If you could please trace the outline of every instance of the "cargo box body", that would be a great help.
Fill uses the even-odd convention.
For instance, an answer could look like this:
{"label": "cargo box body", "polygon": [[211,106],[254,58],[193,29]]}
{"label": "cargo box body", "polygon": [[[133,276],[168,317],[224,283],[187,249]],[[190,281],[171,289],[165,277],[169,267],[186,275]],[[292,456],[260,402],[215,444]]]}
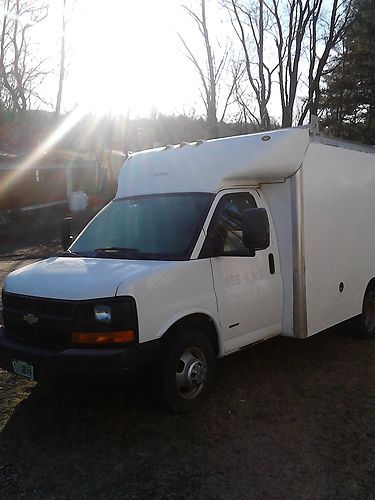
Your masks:
{"label": "cargo box body", "polygon": [[375,163],[374,148],[354,144],[317,135],[311,135],[300,169],[282,184],[263,184],[262,189],[268,201],[277,233],[282,271],[284,304],[283,311],[283,334],[299,337],[307,337],[361,313],[364,294],[368,284],[375,275],[375,233],[373,229],[375,220]]}

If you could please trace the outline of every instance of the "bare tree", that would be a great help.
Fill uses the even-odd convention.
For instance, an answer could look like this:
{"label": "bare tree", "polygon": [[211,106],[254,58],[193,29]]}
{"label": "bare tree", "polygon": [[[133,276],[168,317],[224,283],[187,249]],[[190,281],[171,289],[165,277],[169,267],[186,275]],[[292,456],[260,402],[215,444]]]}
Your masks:
{"label": "bare tree", "polygon": [[32,27],[45,19],[48,13],[48,7],[44,3],[31,0],[5,0],[3,4],[3,16],[0,46],[0,90],[2,103],[5,107],[14,111],[26,111],[32,97],[40,98],[37,93],[37,89],[46,74],[42,67],[44,62],[38,59],[30,50],[30,37],[29,33]]}
{"label": "bare tree", "polygon": [[63,88],[65,77],[65,64],[66,50],[65,46],[66,42],[66,0],[62,0],[63,5],[62,10],[61,38],[60,53],[60,59],[59,76],[58,89],[56,101],[55,115],[57,119],[59,118],[61,109],[61,104],[62,98]]}
{"label": "bare tree", "polygon": [[73,12],[78,0],[61,0],[61,22],[60,47],[59,70],[58,89],[56,97],[55,114],[56,119],[59,118],[61,111],[61,107],[64,85],[67,74],[68,67],[67,66],[67,62],[69,51],[67,36],[68,29],[74,14]]}
{"label": "bare tree", "polygon": [[322,9],[323,0],[291,0],[284,2],[277,0],[269,0],[264,2],[274,20],[274,28],[272,32],[277,51],[278,61],[278,81],[282,112],[282,127],[292,126],[294,119],[296,101],[302,81],[301,74],[301,63],[305,57],[309,66],[307,88],[308,86],[308,96],[305,102],[298,122],[302,124],[307,114],[317,114],[320,96],[320,81],[330,53],[344,35],[349,24],[352,0],[333,0],[330,7],[330,22],[325,22],[325,14]]}
{"label": "bare tree", "polygon": [[329,56],[333,50],[344,37],[352,21],[352,11],[353,3],[351,0],[344,3],[334,0],[332,4],[329,22],[327,23],[327,27],[323,35],[324,47],[320,56],[317,55],[318,35],[318,25],[322,4],[322,0],[320,0],[309,24],[309,41],[310,49],[309,53],[310,57],[308,81],[308,96],[305,101],[299,121],[299,125],[303,123],[308,113],[310,114],[310,120],[312,115],[318,115],[319,105],[321,94],[320,84]]}
{"label": "bare tree", "polygon": [[307,27],[317,5],[322,0],[313,0],[313,6],[311,7],[310,0],[290,0],[286,5],[284,1],[280,6],[280,0],[271,0],[267,6],[273,17],[275,22],[275,27],[273,34],[278,56],[278,81],[282,112],[282,126],[285,127],[291,126],[293,122],[293,114],[297,93],[297,89],[300,75],[299,73],[301,60]]}
{"label": "bare tree", "polygon": [[226,47],[218,63],[215,54],[211,46],[207,24],[206,5],[206,0],[200,0],[200,13],[198,14],[185,5],[184,8],[191,18],[194,20],[203,39],[205,48],[205,66],[200,62],[198,58],[193,52],[183,37],[179,33],[179,37],[186,51],[186,56],[194,66],[199,76],[202,85],[201,96],[206,109],[207,121],[207,126],[211,137],[217,137],[218,133],[218,126],[219,122],[224,120],[230,98],[234,89],[234,83],[233,81],[226,96],[223,112],[218,120],[218,97],[219,83],[228,62],[229,52],[228,47]]}
{"label": "bare tree", "polygon": [[7,66],[7,57],[11,43],[11,0],[2,1],[3,17],[1,30],[0,49],[0,86],[1,106],[3,109],[7,109],[12,106],[9,104],[17,99],[16,93],[10,82],[10,75]]}
{"label": "bare tree", "polygon": [[257,122],[259,129],[264,130],[270,128],[270,118],[268,106],[271,95],[272,81],[272,76],[277,68],[277,65],[270,66],[265,55],[265,35],[269,28],[269,11],[265,8],[263,0],[257,0],[251,3],[245,3],[240,0],[225,0],[224,3],[229,12],[232,25],[242,48],[245,70],[247,81],[256,99],[258,110],[258,114],[251,112],[244,99],[237,94],[237,99],[241,109],[245,107],[253,120]]}
{"label": "bare tree", "polygon": [[[350,24],[353,0],[333,0],[329,3],[322,0],[220,0],[229,12],[231,21],[242,50],[247,86],[247,91],[237,89],[236,96],[239,107],[243,110],[263,129],[270,127],[269,106],[273,80],[277,74],[277,84],[279,89],[283,127],[293,126],[297,114],[297,120],[301,125],[308,115],[317,115],[320,97],[320,83],[330,55],[345,34]],[[247,104],[251,95],[254,95],[258,110],[254,113]],[[276,51],[276,56],[269,56],[273,41]],[[298,114],[297,104],[301,106]]]}

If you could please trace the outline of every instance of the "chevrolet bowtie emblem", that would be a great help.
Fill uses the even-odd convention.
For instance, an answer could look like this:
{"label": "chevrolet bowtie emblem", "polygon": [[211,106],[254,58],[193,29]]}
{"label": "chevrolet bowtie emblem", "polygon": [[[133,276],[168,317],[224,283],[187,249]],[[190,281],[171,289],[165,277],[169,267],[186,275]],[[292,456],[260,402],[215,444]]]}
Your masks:
{"label": "chevrolet bowtie emblem", "polygon": [[30,325],[32,325],[38,322],[39,320],[39,318],[31,313],[27,313],[23,318],[23,320],[27,322]]}

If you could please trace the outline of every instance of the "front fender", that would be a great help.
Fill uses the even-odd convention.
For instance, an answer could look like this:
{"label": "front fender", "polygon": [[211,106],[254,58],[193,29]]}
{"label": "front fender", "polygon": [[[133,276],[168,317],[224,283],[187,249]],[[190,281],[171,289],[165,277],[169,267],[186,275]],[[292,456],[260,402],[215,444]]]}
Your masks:
{"label": "front fender", "polygon": [[221,340],[221,329],[219,319],[217,313],[214,313],[205,309],[195,309],[191,308],[182,311],[176,314],[163,324],[157,334],[157,338],[161,338],[166,332],[178,322],[186,318],[186,319],[194,315],[199,314],[203,315],[213,322],[217,333],[217,337],[219,346],[219,356],[223,356],[223,348]]}
{"label": "front fender", "polygon": [[150,272],[122,282],[118,288],[117,295],[130,295],[135,298],[137,306],[140,342],[145,342],[159,338],[178,320],[191,314],[201,313],[210,317],[218,329],[217,305],[214,291],[212,274],[209,259],[201,259],[187,261],[171,262],[163,266],[157,266],[150,268]]}

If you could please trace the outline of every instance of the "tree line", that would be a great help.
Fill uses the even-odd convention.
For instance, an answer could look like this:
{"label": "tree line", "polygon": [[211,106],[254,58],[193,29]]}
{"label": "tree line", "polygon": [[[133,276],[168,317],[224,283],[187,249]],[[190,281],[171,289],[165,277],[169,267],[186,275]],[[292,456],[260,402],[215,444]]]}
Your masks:
{"label": "tree line", "polygon": [[[327,133],[365,142],[375,142],[374,104],[375,30],[375,5],[373,0],[230,0],[195,0],[182,7],[190,20],[196,39],[201,41],[201,49],[192,46],[183,32],[178,34],[184,56],[198,76],[200,94],[205,112],[202,116],[166,117],[157,113],[147,120],[130,120],[125,117],[112,117],[100,120],[92,134],[102,133],[101,142],[106,145],[108,134],[115,132],[114,141],[119,149],[138,147],[151,147],[157,143],[176,142],[200,137],[207,138],[296,125],[308,122],[312,115],[319,115]],[[1,13],[0,66],[0,141],[4,144],[14,141],[14,130],[24,130],[17,139],[29,143],[32,139],[27,124],[34,121],[25,117],[37,103],[47,106],[43,92],[43,82],[48,72],[46,61],[39,58],[37,49],[33,43],[33,31],[35,26],[48,22],[49,4],[41,0],[0,0]],[[67,75],[66,30],[69,17],[74,15],[74,4],[80,0],[59,0],[61,7],[60,34],[57,74],[56,97],[51,114],[39,113],[36,122],[40,124],[40,135],[47,133],[59,119],[64,98],[64,85]],[[227,38],[218,41],[214,23],[209,20],[213,7],[218,8],[229,27]],[[77,126],[83,130],[90,117],[85,117]],[[275,116],[274,108],[280,109],[279,116]]]}

